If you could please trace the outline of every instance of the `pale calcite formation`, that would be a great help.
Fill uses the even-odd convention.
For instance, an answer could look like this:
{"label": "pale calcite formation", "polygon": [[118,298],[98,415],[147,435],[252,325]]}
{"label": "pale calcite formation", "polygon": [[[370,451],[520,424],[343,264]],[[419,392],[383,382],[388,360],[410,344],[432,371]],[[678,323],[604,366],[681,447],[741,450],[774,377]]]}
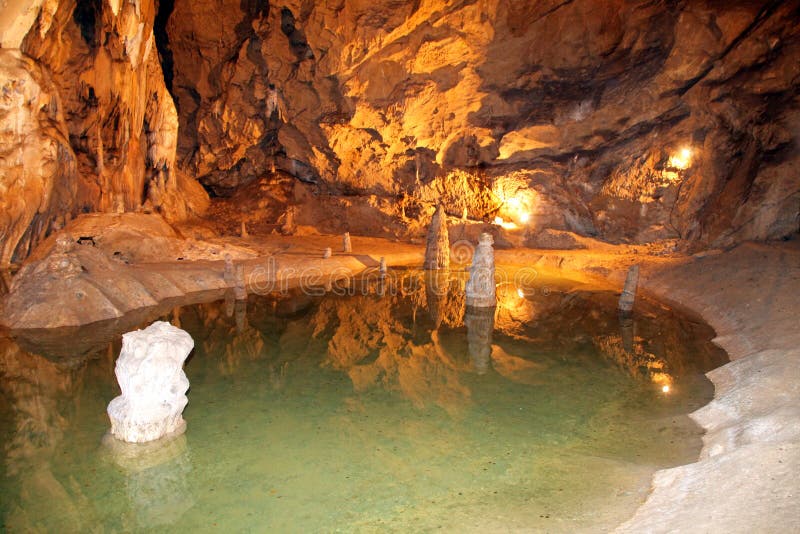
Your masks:
{"label": "pale calcite formation", "polygon": [[428,232],[424,266],[424,268],[429,270],[442,269],[449,269],[450,259],[450,246],[446,215],[442,206],[439,205],[432,218]]}
{"label": "pale calcite formation", "polygon": [[126,442],[140,443],[152,441],[168,435],[183,433],[186,425],[182,413],[188,401],[185,394],[190,384],[182,368],[185,360],[194,346],[194,342],[188,333],[165,322],[157,321],[145,329],[124,334],[122,348],[115,370],[122,394],[109,403],[107,410],[112,425],[111,435]]}
{"label": "pale calcite formation", "polygon": [[495,265],[494,261],[493,238],[489,233],[483,233],[480,238],[479,243],[476,249],[470,269],[470,277],[466,284],[466,305],[474,307],[496,307]]}

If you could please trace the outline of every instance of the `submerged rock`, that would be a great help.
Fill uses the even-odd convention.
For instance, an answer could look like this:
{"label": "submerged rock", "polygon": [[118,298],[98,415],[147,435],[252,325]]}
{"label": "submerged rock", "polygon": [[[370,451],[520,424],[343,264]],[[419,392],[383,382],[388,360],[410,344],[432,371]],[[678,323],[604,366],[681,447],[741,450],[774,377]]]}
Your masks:
{"label": "submerged rock", "polygon": [[137,443],[152,441],[168,435],[183,433],[186,425],[182,413],[188,401],[185,394],[189,386],[188,379],[182,369],[183,363],[194,346],[194,342],[188,333],[165,322],[157,321],[145,329],[124,334],[121,352],[116,364],[115,371],[122,393],[109,403],[107,410],[112,425],[111,434],[122,441]]}

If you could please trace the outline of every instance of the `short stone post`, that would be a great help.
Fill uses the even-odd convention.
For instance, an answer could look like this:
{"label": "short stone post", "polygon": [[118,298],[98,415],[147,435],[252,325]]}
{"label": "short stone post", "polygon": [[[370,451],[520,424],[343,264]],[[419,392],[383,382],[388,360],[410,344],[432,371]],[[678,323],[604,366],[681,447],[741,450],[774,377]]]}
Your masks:
{"label": "short stone post", "polygon": [[626,315],[631,314],[634,305],[638,283],[639,273],[639,265],[634,265],[629,268],[621,295],[619,300],[618,309],[621,314]]}

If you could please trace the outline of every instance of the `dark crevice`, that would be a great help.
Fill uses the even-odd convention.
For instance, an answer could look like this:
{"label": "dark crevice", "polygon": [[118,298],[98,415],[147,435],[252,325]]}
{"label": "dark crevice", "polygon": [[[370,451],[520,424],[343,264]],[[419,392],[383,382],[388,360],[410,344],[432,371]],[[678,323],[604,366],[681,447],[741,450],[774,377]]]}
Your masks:
{"label": "dark crevice", "polygon": [[82,37],[87,44],[91,47],[96,47],[99,45],[96,28],[98,16],[102,10],[101,0],[78,0],[72,14],[73,21],[78,25]]}
{"label": "dark crevice", "polygon": [[169,36],[167,30],[167,25],[170,17],[174,9],[174,0],[157,0],[157,12],[153,28],[156,46],[158,51],[165,83],[167,89],[175,101],[177,107],[177,99],[174,98],[173,90],[174,68],[174,62],[173,53],[170,47]]}
{"label": "dark crevice", "polygon": [[306,59],[313,59],[314,55],[312,50],[308,43],[304,32],[295,25],[296,21],[294,15],[290,9],[283,7],[281,13],[281,31],[288,37],[290,48],[300,62]]}

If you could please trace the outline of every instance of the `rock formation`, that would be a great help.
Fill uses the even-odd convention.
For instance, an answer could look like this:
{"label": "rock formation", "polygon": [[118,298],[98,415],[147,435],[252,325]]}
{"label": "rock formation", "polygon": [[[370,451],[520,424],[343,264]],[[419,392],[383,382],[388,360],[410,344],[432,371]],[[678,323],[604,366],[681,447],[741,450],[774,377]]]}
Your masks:
{"label": "rock formation", "polygon": [[493,307],[497,305],[496,294],[494,253],[492,245],[493,240],[490,234],[484,232],[481,236],[472,261],[469,278],[466,284],[466,302],[468,307]]}
{"label": "rock formation", "polygon": [[174,163],[179,121],[171,96],[167,91],[154,36],[155,2],[151,0],[132,2],[81,2],[52,0],[45,2],[30,2],[26,10],[19,1],[8,10],[25,9],[30,16],[7,21],[5,7],[0,22],[3,48],[0,52],[0,166],[9,166],[0,173],[0,190],[4,191],[0,205],[0,235],[5,235],[0,248],[0,266],[25,259],[35,244],[79,212],[97,211],[116,212],[145,208],[159,211],[173,221],[202,211],[208,198],[196,181],[179,171]]}
{"label": "rock formation", "polygon": [[[800,2],[665,3],[586,0],[554,4],[503,1],[448,3],[393,0],[268,4],[228,0],[105,2],[17,0],[6,3],[0,18],[0,84],[4,88],[0,112],[1,264],[22,261],[39,241],[81,211],[157,210],[172,221],[202,212],[209,201],[198,180],[216,195],[231,196],[251,184],[280,174],[291,177],[287,197],[299,207],[298,219],[331,232],[343,232],[343,212],[352,214],[349,230],[386,236],[421,233],[418,216],[441,202],[477,221],[501,217],[522,232],[553,228],[614,242],[649,242],[676,237],[686,247],[725,246],[747,239],[771,239],[795,235],[800,227],[797,141],[800,107],[797,99]],[[273,184],[252,201],[257,205],[285,195]]]}
{"label": "rock formation", "polygon": [[449,269],[450,261],[450,244],[446,216],[443,207],[439,204],[432,218],[428,231],[424,265],[424,269],[432,270],[441,269]]}
{"label": "rock formation", "polygon": [[[270,171],[273,165],[328,192],[387,198],[395,202],[380,209],[398,218],[443,200],[479,219],[499,208],[505,220],[598,236],[611,241],[647,242],[674,236],[709,245],[797,233],[800,197],[793,177],[800,162],[794,150],[799,117],[797,58],[800,36],[797,1],[723,4],[583,1],[531,3],[498,0],[449,4],[390,0],[303,3],[291,0],[278,7],[219,0],[201,4],[177,0],[167,28],[173,60],[173,85],[179,109],[179,159],[217,194],[225,194]],[[509,181],[519,181],[530,195],[523,214],[495,194]],[[685,164],[673,157],[690,147],[692,157]]]}
{"label": "rock formation", "polygon": [[168,435],[183,433],[186,425],[182,413],[188,401],[185,394],[189,386],[188,379],[182,369],[185,360],[194,346],[194,342],[189,334],[165,322],[157,321],[145,329],[124,334],[121,352],[116,364],[115,371],[122,394],[110,402],[107,409],[111,424],[111,435],[123,441],[137,443],[152,441]]}
{"label": "rock formation", "polygon": [[619,312],[623,315],[631,315],[635,301],[639,275],[639,265],[634,265],[629,268],[618,305]]}

